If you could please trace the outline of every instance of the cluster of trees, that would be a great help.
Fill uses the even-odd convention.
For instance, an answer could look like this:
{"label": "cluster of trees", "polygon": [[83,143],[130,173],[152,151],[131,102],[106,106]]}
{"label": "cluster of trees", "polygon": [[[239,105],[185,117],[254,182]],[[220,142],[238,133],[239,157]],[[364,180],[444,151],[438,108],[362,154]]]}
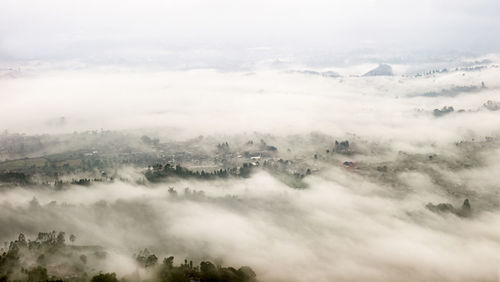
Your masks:
{"label": "cluster of trees", "polygon": [[152,146],[158,146],[160,142],[161,141],[157,138],[151,138],[145,135],[141,137],[141,141],[145,144]]}
{"label": "cluster of trees", "polygon": [[262,138],[260,141],[260,148],[263,150],[271,151],[272,152],[276,152],[278,151],[277,147],[270,145],[268,145]]}
{"label": "cluster of trees", "polygon": [[[444,69],[437,69],[426,71],[425,71],[421,73],[416,74],[415,77],[418,77],[426,75],[430,75],[438,73],[444,73],[448,72],[448,69],[446,68],[442,68]],[[458,71],[458,68],[455,70]]]}
{"label": "cluster of trees", "polygon": [[217,147],[218,151],[225,152],[229,152],[230,148],[228,142],[223,143],[217,144]]}
{"label": "cluster of trees", "polygon": [[[65,160],[73,164],[62,161],[54,161],[44,158],[36,158],[30,159],[26,158],[21,160],[8,162],[3,164],[3,169],[0,169],[0,183],[5,183],[21,185],[38,184],[47,184],[48,180],[46,179],[51,179],[50,182],[55,181],[55,186],[59,186],[64,183],[58,183],[58,179],[61,175],[84,171],[90,171],[96,173],[114,164],[106,160],[92,159],[87,159],[83,158],[78,160],[74,159]],[[39,176],[44,179],[41,183],[34,180]],[[24,166],[19,164],[20,162],[24,162]],[[10,167],[9,163],[13,163]],[[72,183],[76,185],[80,183]]]}
{"label": "cluster of trees", "polygon": [[[245,178],[250,177],[255,168],[261,165],[258,161],[255,163],[244,163],[239,167],[235,167],[228,169],[221,169],[210,171],[197,171],[188,169],[179,165],[172,165],[167,163],[166,165],[158,164],[149,167],[144,173],[145,179],[140,179],[135,183],[144,185],[146,178],[149,182],[156,183],[161,182],[173,178],[193,179],[206,180],[222,179],[230,177]],[[297,179],[301,179],[312,173],[309,168],[304,172],[289,172],[287,166],[292,161],[285,161],[281,159],[278,161],[264,161],[262,167],[266,170],[273,174],[284,174]],[[73,179],[70,181],[65,181],[58,179],[58,175],[55,175],[53,184],[48,182],[37,183],[48,186],[51,185],[56,189],[61,189],[70,184],[74,185],[89,186],[96,182],[111,182],[115,179],[104,174],[102,178],[87,178]],[[0,173],[0,182],[24,185],[35,184],[30,181],[30,176],[19,172],[9,172],[5,173]]]}
{"label": "cluster of trees", "polygon": [[[23,233],[19,234],[18,238],[10,243],[6,250],[2,249],[2,253],[0,256],[0,281],[88,281],[87,255],[77,251],[74,246],[68,246],[66,243],[66,236],[64,232],[40,232],[34,241],[27,239]],[[82,247],[81,251],[87,252],[94,251],[94,254],[101,255],[99,251],[89,248]],[[70,234],[69,239],[72,243],[76,240],[76,236]],[[72,269],[71,272],[62,273],[60,269]]]}
{"label": "cluster of trees", "polygon": [[[57,190],[61,189],[70,184],[73,185],[90,186],[92,183],[97,182],[113,182],[114,179],[112,177],[110,178],[87,178],[73,179],[70,181],[65,181],[58,179],[54,180],[54,184],[53,185],[56,190]],[[52,185],[47,182],[43,182],[45,183],[40,183],[43,185]]]}
{"label": "cluster of trees", "polygon": [[348,140],[338,142],[336,139],[335,144],[333,150],[335,153],[346,154],[351,154],[352,152],[351,148]]}
{"label": "cluster of trees", "polygon": [[[246,178],[250,177],[256,168],[261,166],[260,162],[254,163],[243,163],[242,166],[229,169],[221,169],[210,172],[200,171],[193,171],[178,165],[176,166],[169,164],[164,165],[158,164],[151,166],[144,174],[147,180],[154,183],[161,182],[169,179],[170,178],[185,178],[205,180],[221,179],[229,177],[233,177]],[[292,162],[281,159],[277,161],[266,160],[262,163],[262,168],[267,171],[276,176],[286,184],[291,187],[296,188],[305,188],[308,186],[301,180],[306,176],[311,174],[311,169],[307,169],[303,172],[294,171],[290,172],[288,166]]]}
{"label": "cluster of trees", "polygon": [[[190,170],[179,165],[174,165],[167,163],[166,165],[158,164],[148,167],[148,170],[144,174],[147,180],[154,183],[163,181],[169,178],[187,178],[205,180],[210,180],[231,177],[249,178],[254,171],[256,167],[261,167],[274,175],[282,176],[287,179],[290,179],[294,182],[302,180],[307,175],[311,175],[311,170],[308,169],[303,172],[290,172],[288,165],[292,164],[292,161],[280,159],[277,161],[269,160],[265,160],[262,164],[258,161],[254,163],[243,163],[241,166],[228,169],[223,169],[215,170],[210,172]],[[349,149],[348,141],[343,141],[342,144]],[[303,189],[305,184],[301,182],[299,186]],[[298,185],[290,185],[294,187]]]}
{"label": "cluster of trees", "polygon": [[243,266],[238,269],[231,267],[225,267],[218,265],[217,266],[208,261],[203,261],[198,265],[194,265],[193,262],[186,259],[178,266],[174,265],[174,257],[172,256],[163,259],[163,263],[159,263],[156,255],[150,253],[148,249],[145,249],[136,256],[136,260],[139,265],[152,272],[156,281],[169,282],[187,282],[192,281],[209,282],[255,282],[257,281],[255,272],[248,266]]}
{"label": "cluster of trees", "polygon": [[11,183],[15,184],[24,185],[31,183],[30,176],[24,173],[20,172],[12,172],[8,171],[10,172],[4,172],[0,173],[0,182],[7,183]]}
{"label": "cluster of trees", "polygon": [[151,182],[160,182],[166,179],[171,178],[182,178],[205,179],[211,179],[226,178],[230,176],[239,177],[249,177],[253,168],[255,166],[249,163],[244,163],[243,166],[229,169],[223,169],[215,170],[211,172],[200,171],[196,171],[190,170],[179,165],[175,166],[167,163],[166,165],[157,164],[149,167],[145,174],[146,179]]}
{"label": "cluster of trees", "polygon": [[[219,266],[207,261],[202,261],[199,265],[195,265],[186,259],[179,265],[174,265],[174,257],[165,258],[160,263],[157,256],[146,249],[134,255],[138,268],[142,268],[148,273],[147,280],[142,280],[137,271],[119,279],[115,273],[103,273],[96,270],[106,257],[106,253],[98,247],[67,245],[64,232],[40,232],[35,240],[27,240],[24,234],[20,234],[16,240],[11,242],[7,250],[3,250],[0,259],[0,282],[13,281],[26,281],[30,282],[47,281],[116,282],[121,281],[182,282],[186,281],[213,282],[256,282],[256,274],[250,267],[246,266],[238,268]],[[76,236],[72,235],[68,237],[72,244],[76,240]],[[92,257],[96,258],[90,261]]]}
{"label": "cluster of trees", "polygon": [[426,208],[433,212],[440,213],[451,213],[456,215],[460,217],[468,217],[472,215],[472,211],[470,203],[468,199],[465,199],[461,207],[462,208],[455,208],[452,204],[448,203],[440,203],[436,205],[429,203],[426,206]]}
{"label": "cluster of trees", "polygon": [[83,178],[82,178],[78,180],[72,180],[71,184],[77,185],[88,186],[91,184],[91,179]]}
{"label": "cluster of trees", "polygon": [[[94,179],[88,178],[81,178],[77,180],[75,179],[74,178],[71,182],[71,184],[76,185],[88,186],[92,184],[92,182],[103,182],[107,180],[108,180],[108,178],[102,179],[104,178],[92,178]],[[109,181],[113,181],[113,177],[109,178]]]}
{"label": "cluster of trees", "polygon": [[445,106],[441,109],[434,109],[433,111],[433,115],[436,117],[440,117],[450,113],[454,112],[454,108],[451,106]]}

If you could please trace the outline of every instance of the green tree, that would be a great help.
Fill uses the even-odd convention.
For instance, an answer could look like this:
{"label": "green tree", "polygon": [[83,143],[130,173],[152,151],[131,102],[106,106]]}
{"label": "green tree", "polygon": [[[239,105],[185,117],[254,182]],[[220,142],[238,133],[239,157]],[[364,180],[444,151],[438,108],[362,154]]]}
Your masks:
{"label": "green tree", "polygon": [[118,280],[115,273],[101,273],[99,274],[94,276],[91,280],[91,282],[118,282]]}
{"label": "green tree", "polygon": [[47,269],[40,266],[38,266],[32,269],[27,272],[28,277],[27,281],[32,282],[44,281],[48,281],[48,278]]}

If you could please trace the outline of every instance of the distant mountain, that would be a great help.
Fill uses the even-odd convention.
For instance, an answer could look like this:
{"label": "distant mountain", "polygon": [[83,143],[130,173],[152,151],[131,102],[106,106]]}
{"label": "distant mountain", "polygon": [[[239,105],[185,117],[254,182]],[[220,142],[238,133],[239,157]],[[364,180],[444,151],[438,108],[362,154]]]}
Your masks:
{"label": "distant mountain", "polygon": [[364,76],[392,76],[393,74],[392,68],[390,65],[384,64],[380,64],[379,66],[374,69],[371,70],[363,75]]}

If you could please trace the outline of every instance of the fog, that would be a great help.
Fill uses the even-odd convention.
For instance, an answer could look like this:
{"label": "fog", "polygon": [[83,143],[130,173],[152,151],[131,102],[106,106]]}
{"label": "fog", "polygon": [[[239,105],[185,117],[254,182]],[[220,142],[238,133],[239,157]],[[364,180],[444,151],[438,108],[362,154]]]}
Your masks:
{"label": "fog", "polygon": [[[388,195],[388,188],[368,183],[339,169],[332,169],[319,176],[310,177],[307,181],[311,186],[306,190],[293,190],[262,172],[245,181],[234,183],[214,183],[178,182],[174,187],[188,187],[205,191],[205,197],[191,197],[181,192],[177,197],[168,196],[166,184],[152,189],[123,183],[85,188],[73,187],[65,192],[39,191],[17,189],[2,193],[2,209],[0,224],[9,228],[2,228],[0,236],[4,238],[14,237],[16,231],[35,232],[50,227],[78,234],[80,243],[101,244],[110,250],[109,265],[104,270],[117,271],[121,276],[130,273],[135,267],[129,254],[147,246],[162,255],[172,254],[197,259],[215,257],[226,263],[252,265],[262,281],[363,281],[367,279],[375,281],[497,281],[499,273],[500,221],[498,209],[481,212],[469,220],[450,215],[435,214],[424,208],[422,203],[447,200],[444,195],[439,195],[422,175],[407,177],[413,188],[401,198]],[[479,211],[481,203],[477,200],[472,203]],[[40,205],[29,203],[34,195]]]}
{"label": "fog", "polygon": [[[210,70],[175,71],[157,71],[129,69],[90,69],[66,71],[36,70],[22,72],[13,78],[7,76],[2,79],[0,85],[0,117],[3,129],[13,132],[38,133],[59,133],[98,129],[126,129],[157,128],[159,132],[174,138],[178,136],[194,136],[217,133],[230,134],[258,131],[291,134],[318,131],[337,136],[350,133],[362,136],[395,140],[404,139],[408,143],[424,141],[429,143],[452,142],[464,137],[489,136],[497,132],[498,117],[496,113],[481,108],[485,102],[498,100],[498,68],[491,66],[479,72],[455,71],[434,76],[417,77],[397,76],[363,77],[351,76],[354,70],[341,68],[334,69],[345,77],[331,78],[272,70],[265,70],[248,73],[234,72],[227,73]],[[430,112],[445,106],[474,111],[437,120]],[[445,95],[432,98],[426,97],[425,93],[449,90],[458,87],[473,87],[480,91],[461,95]],[[361,75],[377,65],[357,66],[357,74]]]}
{"label": "fog", "polygon": [[500,281],[500,100],[500,2],[486,0],[464,1],[437,0],[433,1],[360,0],[350,1],[203,1],[55,0],[42,1],[0,0],[0,259],[0,281],[102,281],[94,277],[116,273],[115,281],[271,281]]}
{"label": "fog", "polygon": [[[183,140],[201,135],[217,138],[244,138],[258,132],[272,135],[278,147],[289,146],[293,151],[324,151],[326,144],[306,142],[311,134],[325,134],[334,138],[354,138],[359,150],[357,154],[340,158],[358,162],[367,169],[385,163],[395,168],[381,178],[369,173],[352,171],[326,158],[315,162],[318,172],[305,177],[306,189],[292,189],[267,172],[259,170],[246,179],[203,181],[177,179],[168,183],[140,185],[119,181],[85,187],[73,185],[61,190],[44,187],[14,187],[0,191],[0,240],[10,241],[19,233],[34,234],[43,230],[61,230],[77,235],[79,244],[103,246],[110,254],[99,270],[116,272],[120,276],[128,275],[138,267],[131,255],[146,247],[160,256],[174,255],[178,262],[185,257],[198,261],[209,259],[231,265],[250,265],[262,281],[498,281],[500,273],[500,217],[498,183],[495,174],[500,169],[499,112],[484,107],[487,101],[499,101],[499,73],[495,55],[485,67],[477,71],[458,70],[423,76],[405,75],[370,77],[359,76],[377,66],[371,64],[332,69],[343,76],[334,78],[299,72],[265,69],[252,72],[221,72],[213,70],[173,71],[117,68],[66,70],[36,68],[3,76],[0,85],[0,118],[4,130],[29,134],[62,134],[101,128],[125,132],[148,131],[164,140]],[[472,217],[462,217],[452,213],[432,211],[426,204],[450,203],[459,208],[467,197],[472,204]],[[418,154],[438,156],[439,163],[419,165]],[[139,168],[122,168],[120,173],[134,178],[141,173]],[[456,111],[439,117],[434,110],[453,105]],[[393,68],[402,72],[412,66],[399,65]],[[456,144],[461,141],[473,144],[463,149]],[[172,186],[178,191],[176,196],[168,191]]]}

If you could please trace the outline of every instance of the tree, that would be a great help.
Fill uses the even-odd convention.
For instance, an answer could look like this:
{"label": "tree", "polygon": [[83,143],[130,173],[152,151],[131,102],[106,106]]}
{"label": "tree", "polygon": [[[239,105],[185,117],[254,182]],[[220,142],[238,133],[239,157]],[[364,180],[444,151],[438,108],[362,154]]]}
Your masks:
{"label": "tree", "polygon": [[167,258],[164,258],[163,263],[168,269],[169,269],[173,268],[173,264],[174,258],[175,257],[171,256]]}
{"label": "tree", "polygon": [[21,246],[25,247],[27,244],[25,236],[23,233],[20,233],[18,237],[18,241]]}
{"label": "tree", "polygon": [[57,236],[57,244],[62,245],[64,245],[65,241],[65,232],[59,232]]}
{"label": "tree", "polygon": [[200,271],[203,273],[213,272],[217,270],[216,269],[215,265],[208,261],[202,261],[200,264]]}
{"label": "tree", "polygon": [[149,137],[145,135],[141,137],[141,141],[146,144],[149,145],[151,145],[152,141],[153,140]]}
{"label": "tree", "polygon": [[79,257],[83,264],[86,264],[87,262],[87,256],[83,254],[81,255],[79,256],[81,257]]}
{"label": "tree", "polygon": [[32,282],[44,281],[48,281],[48,278],[47,269],[40,266],[38,266],[34,268],[27,272],[28,277],[27,281]]}
{"label": "tree", "polygon": [[31,201],[29,202],[30,208],[39,208],[40,206],[40,205],[36,197],[33,197]]}
{"label": "tree", "polygon": [[115,273],[101,273],[99,274],[94,276],[91,280],[91,282],[118,282],[118,280]]}
{"label": "tree", "polygon": [[158,261],[158,257],[157,259],[156,255],[152,254],[153,255],[149,255],[146,259],[145,263],[145,267],[152,267],[156,265]]}
{"label": "tree", "polygon": [[70,242],[73,243],[74,243],[75,239],[76,241],[76,236],[73,234],[71,234],[69,238]]}

